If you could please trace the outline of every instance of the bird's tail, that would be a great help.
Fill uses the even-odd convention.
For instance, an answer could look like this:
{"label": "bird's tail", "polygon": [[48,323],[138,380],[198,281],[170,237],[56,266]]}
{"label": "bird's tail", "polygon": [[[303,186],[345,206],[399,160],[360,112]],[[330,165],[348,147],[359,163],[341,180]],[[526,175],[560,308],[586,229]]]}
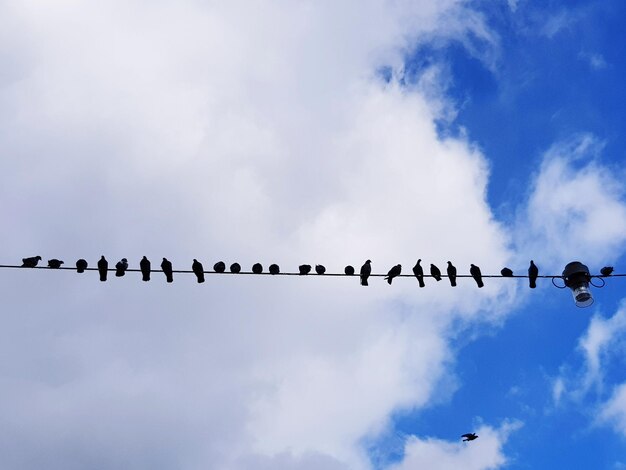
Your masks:
{"label": "bird's tail", "polygon": [[368,279],[366,278],[361,278],[361,285],[364,286],[368,286]]}
{"label": "bird's tail", "polygon": [[419,287],[424,289],[425,285],[424,281],[422,277],[419,277],[418,279]]}
{"label": "bird's tail", "polygon": [[450,283],[452,287],[455,287],[457,284],[455,279],[451,278],[450,279]]}
{"label": "bird's tail", "polygon": [[532,278],[529,282],[529,287],[533,289],[536,288],[536,281],[533,279]]}
{"label": "bird's tail", "polygon": [[173,281],[173,275],[169,273],[166,274],[166,279],[168,283],[172,283]]}
{"label": "bird's tail", "polygon": [[106,272],[101,272],[100,275],[100,280],[101,282],[105,282],[107,279],[107,272],[105,271]]}
{"label": "bird's tail", "polygon": [[383,279],[387,280],[388,284],[390,285],[392,284],[392,280],[393,278],[389,276],[388,276]]}
{"label": "bird's tail", "polygon": [[484,287],[484,284],[482,280],[481,279],[476,281],[477,282],[477,286],[480,288]]}
{"label": "bird's tail", "polygon": [[150,272],[145,272],[147,273],[143,273],[142,278],[143,281],[150,281]]}

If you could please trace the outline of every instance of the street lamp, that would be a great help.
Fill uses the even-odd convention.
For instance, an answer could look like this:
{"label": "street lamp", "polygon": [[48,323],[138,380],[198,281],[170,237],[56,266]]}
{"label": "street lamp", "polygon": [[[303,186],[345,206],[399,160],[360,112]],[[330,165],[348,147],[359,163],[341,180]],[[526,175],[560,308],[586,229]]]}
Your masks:
{"label": "street lamp", "polygon": [[575,261],[567,264],[563,271],[562,276],[566,287],[569,287],[572,291],[576,306],[582,308],[592,305],[594,301],[589,288],[589,285],[591,278],[588,267],[580,262]]}

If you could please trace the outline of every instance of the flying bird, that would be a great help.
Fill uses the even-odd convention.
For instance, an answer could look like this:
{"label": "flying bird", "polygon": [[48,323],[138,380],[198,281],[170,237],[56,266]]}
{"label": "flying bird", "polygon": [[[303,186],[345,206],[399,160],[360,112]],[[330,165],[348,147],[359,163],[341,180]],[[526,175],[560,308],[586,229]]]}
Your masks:
{"label": "flying bird", "polygon": [[54,269],[59,269],[64,262],[64,261],[56,259],[52,259],[48,260],[48,267]]}
{"label": "flying bird", "polygon": [[322,275],[325,273],[326,269],[323,265],[316,265],[315,268],[315,270],[318,275]]}
{"label": "flying bird", "polygon": [[349,265],[345,267],[344,270],[345,275],[352,276],[355,274],[355,270],[353,266]]}
{"label": "flying bird", "polygon": [[431,263],[430,268],[430,272],[432,277],[437,281],[441,281],[442,277],[441,276],[441,272],[439,268],[438,267]]}
{"label": "flying bird", "polygon": [[148,282],[146,281],[150,281],[151,263],[147,258],[146,256],[143,256],[141,261],[140,262],[140,267],[142,274],[142,280]]}
{"label": "flying bird", "polygon": [[538,276],[538,272],[539,272],[538,268],[531,259],[530,264],[530,265],[528,269],[529,283],[529,287],[533,289],[536,288],[536,280]]}
{"label": "flying bird", "polygon": [[82,273],[87,269],[88,265],[87,261],[84,259],[80,259],[76,261],[76,265],[77,273]]}
{"label": "flying bird", "polygon": [[420,263],[421,263],[421,259],[418,259],[417,263],[416,264],[413,268],[413,272],[418,281],[419,285],[421,288],[425,287],[424,278],[424,274],[423,269]]}
{"label": "flying bird", "polygon": [[393,267],[389,270],[387,276],[383,279],[387,280],[388,284],[392,285],[392,279],[395,277],[399,276],[401,273],[401,265],[399,264]]}
{"label": "flying bird", "polygon": [[241,269],[241,266],[238,264],[240,263],[232,263],[230,267],[230,272],[233,273],[240,273]]}
{"label": "flying bird", "polygon": [[164,256],[161,264],[161,268],[166,277],[166,281],[169,283],[173,283],[173,270],[172,263],[166,258]]}
{"label": "flying bird", "polygon": [[204,273],[203,266],[200,262],[195,259],[193,259],[192,267],[192,271],[193,271],[197,278],[197,283],[201,283],[205,282],[205,278]]}
{"label": "flying bird", "polygon": [[479,267],[473,264],[471,264],[470,271],[471,276],[473,277],[476,282],[478,287],[480,288],[484,287],[484,284],[482,279],[482,275]]}
{"label": "flying bird", "polygon": [[455,266],[449,261],[447,261],[448,266],[447,267],[447,273],[451,286],[453,287],[457,285],[456,280],[457,274],[457,270]]}
{"label": "flying bird", "polygon": [[463,438],[463,442],[466,442],[474,440],[478,438],[478,436],[474,433],[467,433],[460,436]]}
{"label": "flying bird", "polygon": [[122,258],[117,264],[116,262],[116,274],[115,272],[116,277],[120,277],[124,276],[126,271],[128,268],[128,263],[126,258]]}
{"label": "flying bird", "polygon": [[513,272],[510,268],[506,267],[501,270],[501,275],[504,277],[513,277]]}
{"label": "flying bird", "polygon": [[269,266],[269,270],[270,274],[275,275],[280,273],[280,270],[278,265],[277,264],[273,264]]}
{"label": "flying bird", "polygon": [[260,274],[263,272],[263,268],[261,264],[259,263],[255,263],[252,268],[252,272],[255,274]]}
{"label": "flying bird", "polygon": [[224,262],[222,261],[218,261],[218,262],[214,264],[213,269],[216,273],[224,273],[226,267]]}
{"label": "flying bird", "polygon": [[100,260],[98,261],[97,265],[100,277],[100,281],[104,282],[105,281],[107,280],[108,266],[108,261],[106,260],[104,255],[102,255]]}
{"label": "flying bird", "polygon": [[371,260],[366,260],[366,261],[362,266],[360,270],[360,284],[363,286],[368,286],[368,279],[371,274]]}
{"label": "flying bird", "polygon": [[36,267],[38,263],[42,258],[41,256],[34,256],[36,257],[23,258],[22,261],[23,262],[22,267],[28,267],[32,268]]}
{"label": "flying bird", "polygon": [[612,266],[605,266],[607,267],[603,267],[600,271],[603,276],[609,276],[613,273],[614,269]]}
{"label": "flying bird", "polygon": [[299,266],[299,274],[301,275],[305,275],[309,274],[312,268],[312,266],[307,264],[304,264]]}

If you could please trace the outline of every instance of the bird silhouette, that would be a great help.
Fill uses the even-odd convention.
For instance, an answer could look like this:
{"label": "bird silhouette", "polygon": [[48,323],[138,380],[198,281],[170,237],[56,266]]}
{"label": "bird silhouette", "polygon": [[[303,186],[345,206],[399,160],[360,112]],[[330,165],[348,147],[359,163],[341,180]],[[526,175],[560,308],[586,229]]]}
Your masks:
{"label": "bird silhouette", "polygon": [[466,442],[474,440],[478,438],[478,436],[474,433],[467,433],[460,436],[463,438],[463,442]]}
{"label": "bird silhouette", "polygon": [[150,281],[151,267],[151,263],[147,258],[146,256],[143,256],[141,261],[140,262],[140,267],[142,274],[142,280],[148,282],[146,281]]}
{"label": "bird silhouette", "polygon": [[277,264],[273,264],[269,266],[269,270],[270,274],[275,275],[280,273],[280,269],[278,265]]}
{"label": "bird silhouette", "polygon": [[502,276],[505,277],[513,277],[513,272],[510,268],[506,267],[500,271]]}
{"label": "bird silhouette", "polygon": [[391,286],[393,278],[399,276],[401,273],[401,265],[399,264],[393,267],[388,271],[387,276],[384,278]]}
{"label": "bird silhouette", "polygon": [[213,269],[216,273],[224,273],[226,268],[225,263],[222,261],[218,261],[218,262],[214,264]]}
{"label": "bird silhouette", "polygon": [[200,262],[195,259],[193,259],[192,267],[192,271],[193,271],[197,278],[197,283],[201,283],[205,282],[205,278],[204,273],[203,266]]}
{"label": "bird silhouette", "polygon": [[431,263],[430,268],[430,272],[432,277],[437,281],[441,281],[442,277],[441,276],[441,272],[439,268],[438,267]]}
{"label": "bird silhouette", "polygon": [[241,269],[241,266],[238,264],[240,263],[232,263],[230,267],[230,272],[233,273],[240,273]]}
{"label": "bird silhouette", "polygon": [[609,276],[613,273],[614,269],[612,266],[605,266],[607,267],[603,267],[600,271],[602,275],[603,276]]}
{"label": "bird silhouette", "polygon": [[484,284],[482,279],[482,275],[479,267],[473,264],[471,264],[470,271],[471,276],[473,277],[476,282],[477,286],[480,288],[484,287]]}
{"label": "bird silhouette", "polygon": [[41,256],[34,256],[36,257],[23,258],[22,261],[23,262],[22,267],[28,267],[32,268],[36,267],[38,263],[42,258]]}
{"label": "bird silhouette", "polygon": [[355,270],[353,266],[349,265],[345,267],[344,270],[345,275],[352,276],[355,274]]}
{"label": "bird silhouette", "polygon": [[316,265],[315,268],[315,270],[318,275],[322,275],[325,273],[326,269],[323,265]]}
{"label": "bird silhouette", "polygon": [[260,274],[263,272],[263,268],[261,264],[259,263],[255,263],[252,268],[252,272],[255,274]]}
{"label": "bird silhouette", "polygon": [[166,281],[169,283],[173,283],[173,268],[172,263],[166,258],[164,256],[161,264],[161,268],[163,272],[166,277]]}
{"label": "bird silhouette", "polygon": [[366,260],[366,261],[362,266],[360,270],[360,284],[363,286],[368,286],[368,279],[371,274],[371,260]]}
{"label": "bird silhouette", "polygon": [[531,259],[530,264],[530,265],[528,269],[529,283],[529,287],[533,289],[536,288],[536,281],[538,276],[538,272],[539,272],[538,268]]}
{"label": "bird silhouette", "polygon": [[457,285],[456,280],[457,274],[457,270],[455,266],[449,261],[447,261],[448,266],[447,267],[447,273],[451,286],[453,287]]}
{"label": "bird silhouette", "polygon": [[126,258],[122,258],[117,264],[116,262],[116,271],[115,275],[116,277],[120,277],[124,276],[126,271],[128,268],[128,263]]}
{"label": "bird silhouette", "polygon": [[77,273],[82,273],[87,269],[88,265],[87,261],[84,259],[80,259],[76,261],[76,265]]}
{"label": "bird silhouette", "polygon": [[56,259],[52,259],[48,260],[48,267],[54,269],[59,269],[64,262],[64,261]]}
{"label": "bird silhouette", "polygon": [[102,255],[100,260],[98,261],[97,265],[100,277],[100,281],[104,282],[105,281],[107,280],[108,266],[108,261],[106,260],[104,255]]}
{"label": "bird silhouette", "polygon": [[421,288],[425,287],[424,278],[424,274],[423,269],[420,263],[421,263],[421,259],[418,259],[417,263],[416,264],[413,268],[413,272],[418,281],[419,285]]}
{"label": "bird silhouette", "polygon": [[305,275],[309,274],[312,268],[312,266],[307,264],[304,264],[299,266],[299,274],[301,275]]}

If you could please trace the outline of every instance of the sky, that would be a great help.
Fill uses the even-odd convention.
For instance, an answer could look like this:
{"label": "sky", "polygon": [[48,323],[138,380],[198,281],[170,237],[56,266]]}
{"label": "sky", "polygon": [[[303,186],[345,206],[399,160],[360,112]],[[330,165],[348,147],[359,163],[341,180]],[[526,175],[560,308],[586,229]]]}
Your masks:
{"label": "sky", "polygon": [[[524,275],[532,258],[544,275],[559,275],[568,261],[583,261],[594,275],[607,264],[626,274],[626,163],[623,157],[626,129],[625,3],[618,1],[441,0],[291,1],[40,1],[0,2],[0,217],[3,222],[0,264],[18,264],[27,256],[63,259],[66,267],[85,257],[92,268],[103,254],[112,265],[125,256],[134,269],[145,254],[155,270],[165,256],[179,269],[190,269],[194,257],[209,271],[215,262],[279,264],[282,271],[295,271],[300,264],[324,264],[330,273],[371,260],[374,273],[384,273],[398,263],[407,275],[418,259],[443,269],[450,259],[464,275],[473,262],[486,274],[497,274],[504,265]],[[202,285],[191,274],[176,274],[170,285],[159,272],[147,283],[135,271],[99,283],[96,272],[0,269],[0,461],[3,469],[239,469],[342,470],[626,468],[626,302],[623,277],[608,278],[603,289],[592,287],[594,305],[577,309],[570,293],[541,278],[533,291],[525,279],[487,278],[482,290],[470,279],[459,279],[457,288],[427,277],[423,290],[409,276],[388,284],[376,276],[363,288],[357,277],[209,275]],[[477,432],[477,441],[460,442],[466,432]]]}

